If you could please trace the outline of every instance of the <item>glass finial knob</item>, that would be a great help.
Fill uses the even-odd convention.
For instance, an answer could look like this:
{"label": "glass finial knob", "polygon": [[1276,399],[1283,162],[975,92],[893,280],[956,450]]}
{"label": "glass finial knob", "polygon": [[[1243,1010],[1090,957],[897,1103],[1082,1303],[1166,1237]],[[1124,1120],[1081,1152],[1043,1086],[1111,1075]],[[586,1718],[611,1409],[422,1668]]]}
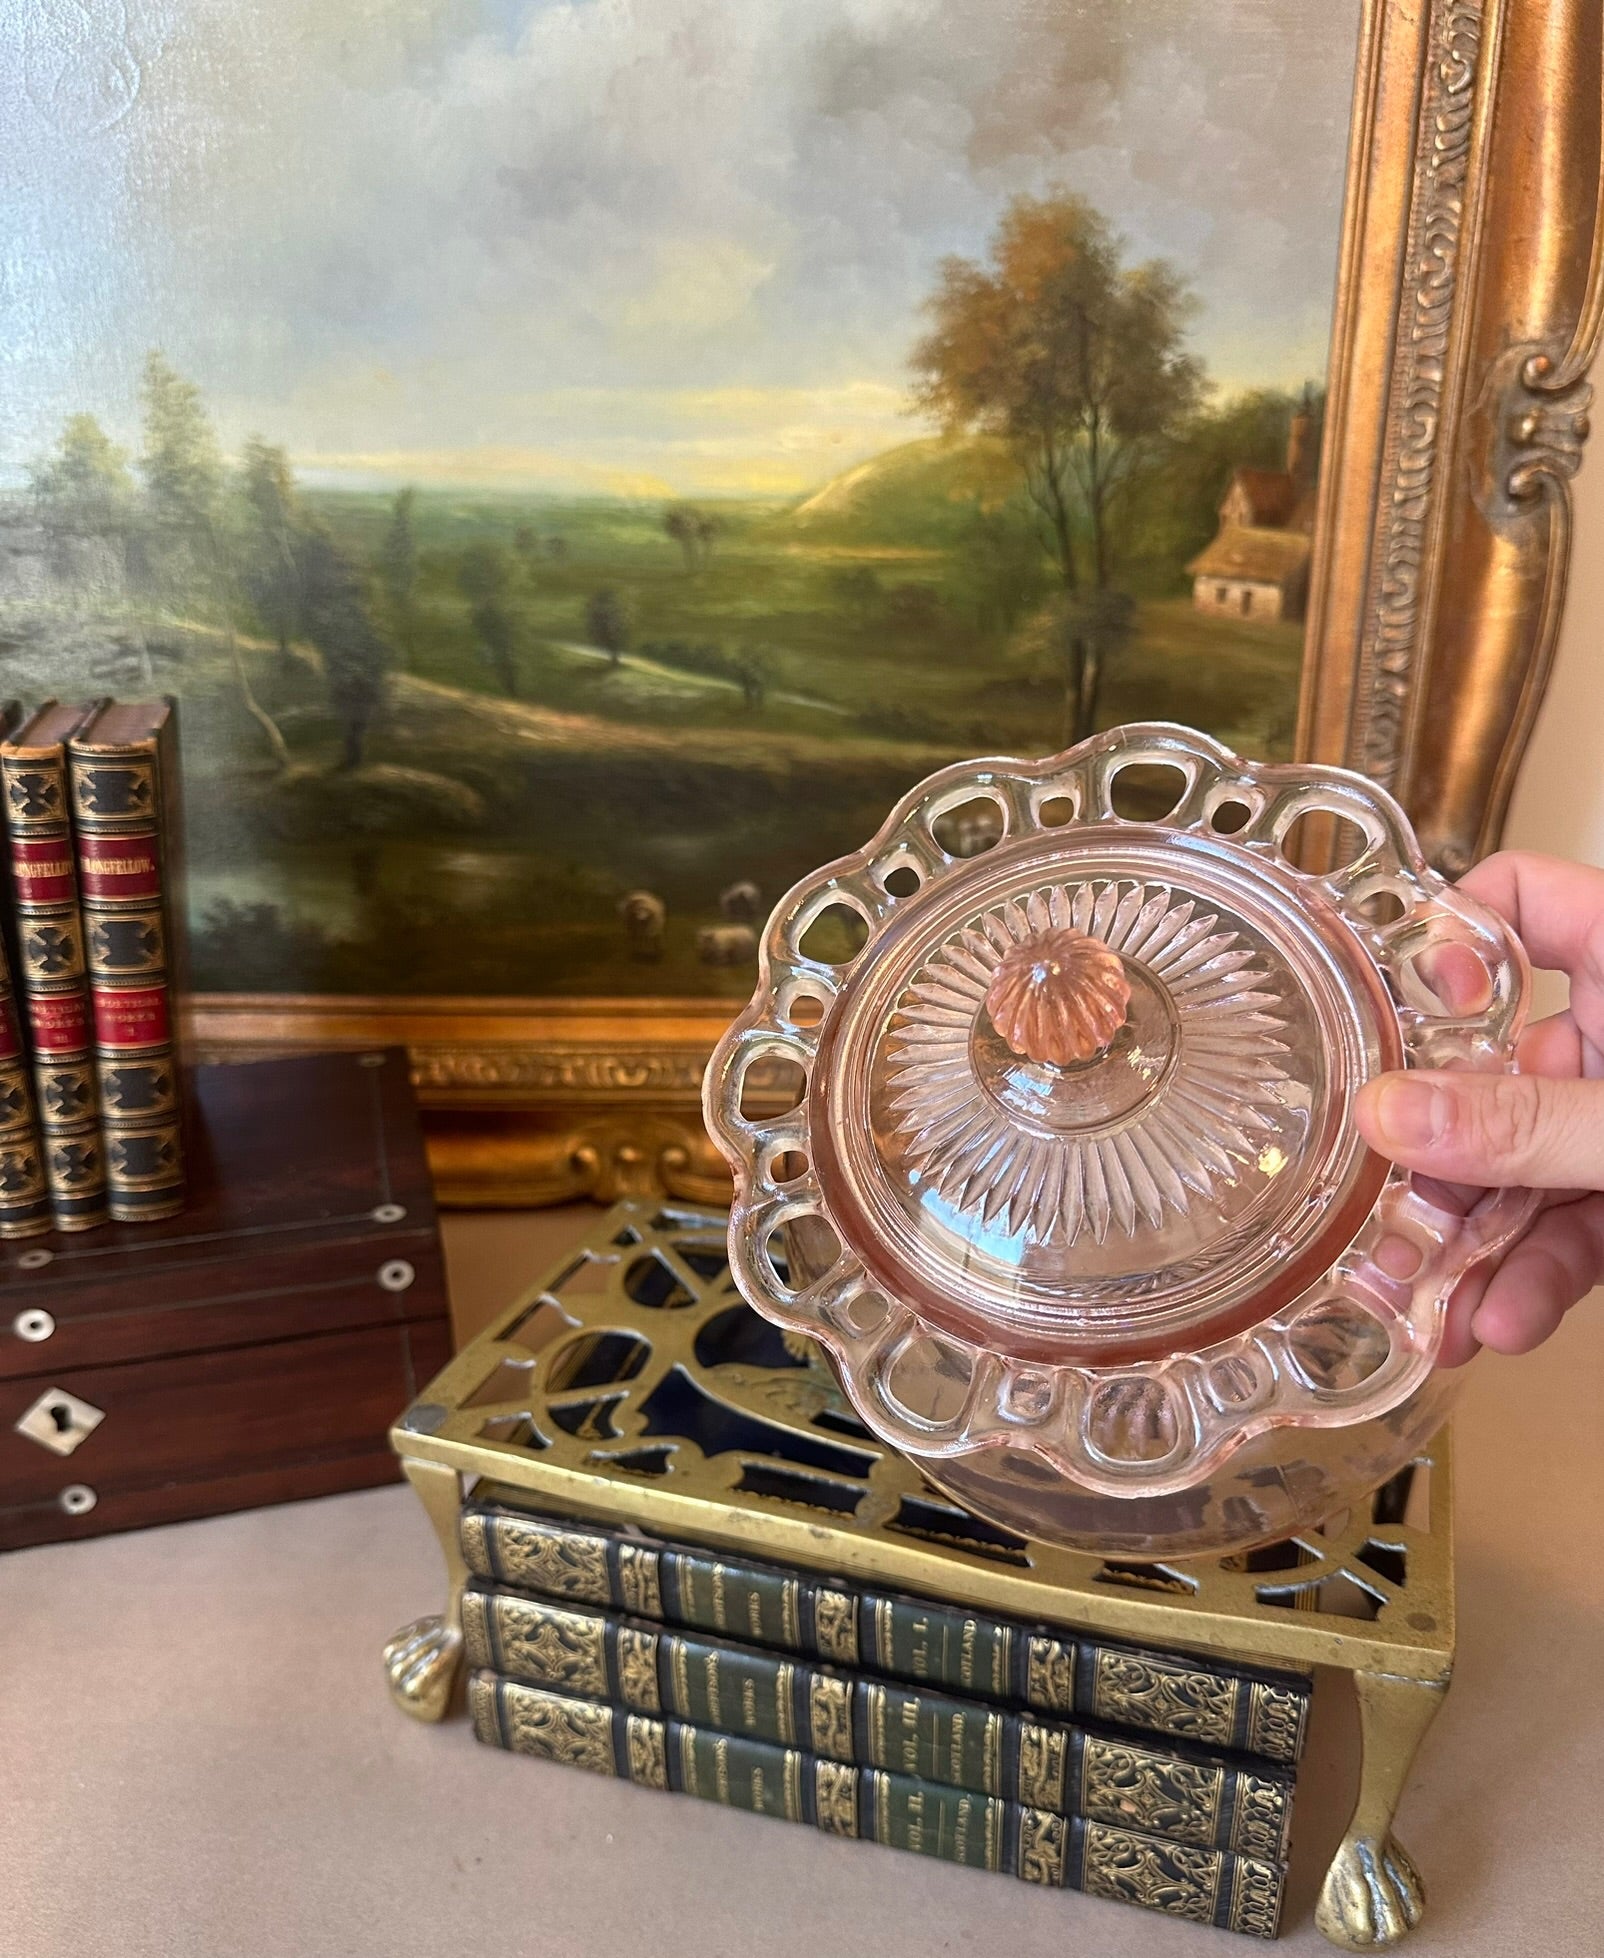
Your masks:
{"label": "glass finial knob", "polygon": [[1036,1063],[1063,1067],[1090,1060],[1106,1048],[1124,1024],[1133,991],[1120,956],[1099,939],[1072,927],[1052,927],[1035,933],[1013,946],[998,964],[987,989],[985,1007],[993,1026],[1012,1051]]}

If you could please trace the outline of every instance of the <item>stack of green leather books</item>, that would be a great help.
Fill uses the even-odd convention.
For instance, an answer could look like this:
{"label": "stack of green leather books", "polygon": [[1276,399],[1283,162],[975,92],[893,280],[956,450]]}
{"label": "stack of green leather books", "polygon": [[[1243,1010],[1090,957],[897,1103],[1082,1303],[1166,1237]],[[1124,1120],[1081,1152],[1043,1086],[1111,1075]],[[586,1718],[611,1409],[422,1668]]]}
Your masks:
{"label": "stack of green leather books", "polygon": [[471,1577],[462,1602],[472,1721],[481,1742],[822,1828],[1267,1938],[1277,1935],[1285,1878],[1295,1767],[1303,1746],[1309,1694],[1307,1678],[1190,1655],[1164,1654],[714,1552],[539,1512],[516,1490],[481,1484],[460,1515],[461,1549]]}

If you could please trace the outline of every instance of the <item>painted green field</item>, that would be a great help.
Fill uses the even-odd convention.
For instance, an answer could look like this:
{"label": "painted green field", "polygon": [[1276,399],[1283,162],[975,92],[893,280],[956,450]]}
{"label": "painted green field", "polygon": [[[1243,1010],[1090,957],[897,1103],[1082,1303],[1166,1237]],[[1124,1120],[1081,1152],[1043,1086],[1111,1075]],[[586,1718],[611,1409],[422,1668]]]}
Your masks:
{"label": "painted green field", "polygon": [[[183,697],[195,982],[204,989],[511,994],[746,994],[752,967],[699,960],[697,930],[720,920],[720,892],[750,880],[769,904],[801,873],[866,839],[896,795],[929,769],[973,752],[1050,753],[1065,731],[1062,679],[1032,648],[1033,621],[1052,590],[1044,557],[995,457],[976,444],[957,462],[938,444],[910,444],[897,464],[796,507],[761,501],[702,503],[703,534],[689,550],[666,529],[664,505],[421,492],[412,509],[413,571],[402,595],[384,578],[390,495],[303,490],[302,505],[368,582],[373,622],[393,652],[387,691],[356,768],[342,767],[341,729],[320,655],[293,633],[281,649],[259,604],[136,606],[0,616],[12,692],[168,688]],[[1172,718],[1199,724],[1255,754],[1288,751],[1296,696],[1301,630],[1210,619],[1195,612],[1170,578],[1140,595],[1133,638],[1109,665],[1099,719]],[[662,945],[641,957],[618,916],[622,896],[650,890],[668,910]],[[609,594],[612,645],[598,644],[598,594]],[[264,723],[280,733],[290,764],[274,754]]]}

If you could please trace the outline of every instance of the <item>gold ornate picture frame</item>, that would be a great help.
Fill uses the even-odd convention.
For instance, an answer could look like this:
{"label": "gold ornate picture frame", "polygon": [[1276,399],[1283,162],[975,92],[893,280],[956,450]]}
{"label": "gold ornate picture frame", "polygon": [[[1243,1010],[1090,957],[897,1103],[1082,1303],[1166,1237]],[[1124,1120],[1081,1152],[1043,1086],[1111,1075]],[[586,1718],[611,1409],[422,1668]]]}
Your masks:
{"label": "gold ornate picture frame", "polygon": [[[1361,19],[1296,750],[1300,758],[1361,768],[1400,795],[1436,864],[1455,875],[1495,844],[1548,675],[1565,591],[1571,532],[1570,486],[1588,430],[1589,368],[1599,339],[1604,147],[1604,21],[1595,0],[1366,0]],[[700,1201],[720,1197],[727,1183],[697,1113],[700,1069],[731,1009],[719,999],[452,999],[206,994],[190,1004],[190,1033],[202,1055],[233,1057],[401,1040],[412,1053],[443,1201],[458,1204],[526,1204],[663,1191]]]}

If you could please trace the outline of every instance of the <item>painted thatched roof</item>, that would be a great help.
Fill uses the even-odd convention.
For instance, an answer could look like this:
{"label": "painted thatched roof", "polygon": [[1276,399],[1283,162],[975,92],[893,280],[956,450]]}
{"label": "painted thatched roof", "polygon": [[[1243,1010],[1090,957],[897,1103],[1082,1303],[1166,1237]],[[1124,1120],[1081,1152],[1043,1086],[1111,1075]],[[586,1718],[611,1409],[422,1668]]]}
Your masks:
{"label": "painted thatched roof", "polygon": [[1310,537],[1303,532],[1256,527],[1228,526],[1186,567],[1190,575],[1283,585],[1303,571],[1310,555]]}

